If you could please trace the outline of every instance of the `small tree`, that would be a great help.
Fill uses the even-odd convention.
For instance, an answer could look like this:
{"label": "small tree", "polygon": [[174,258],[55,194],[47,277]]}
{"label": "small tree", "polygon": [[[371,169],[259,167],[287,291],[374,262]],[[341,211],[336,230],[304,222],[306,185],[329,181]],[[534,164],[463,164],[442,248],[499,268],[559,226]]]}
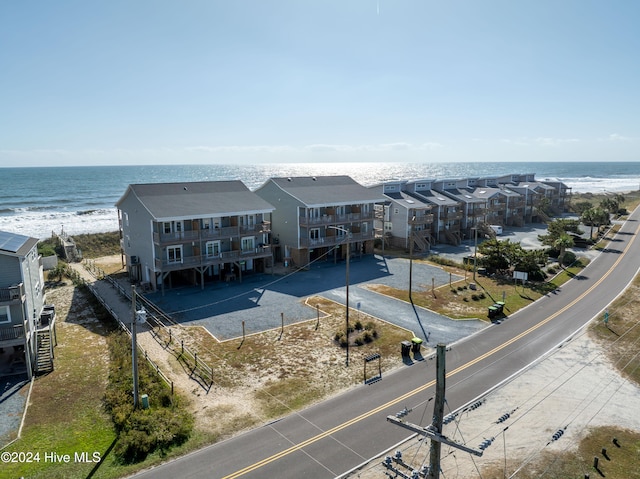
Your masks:
{"label": "small tree", "polygon": [[566,253],[566,249],[572,247],[574,243],[573,239],[568,234],[564,233],[559,237],[555,240],[553,246],[559,250],[558,262],[563,267],[563,260]]}

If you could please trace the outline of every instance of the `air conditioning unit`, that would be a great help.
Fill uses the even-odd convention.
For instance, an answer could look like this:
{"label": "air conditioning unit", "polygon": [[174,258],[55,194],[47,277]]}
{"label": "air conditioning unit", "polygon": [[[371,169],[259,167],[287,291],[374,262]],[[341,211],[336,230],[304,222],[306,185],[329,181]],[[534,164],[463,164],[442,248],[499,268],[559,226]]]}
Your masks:
{"label": "air conditioning unit", "polygon": [[134,255],[132,255],[131,258],[131,263],[132,265],[136,265],[139,264],[139,257]]}

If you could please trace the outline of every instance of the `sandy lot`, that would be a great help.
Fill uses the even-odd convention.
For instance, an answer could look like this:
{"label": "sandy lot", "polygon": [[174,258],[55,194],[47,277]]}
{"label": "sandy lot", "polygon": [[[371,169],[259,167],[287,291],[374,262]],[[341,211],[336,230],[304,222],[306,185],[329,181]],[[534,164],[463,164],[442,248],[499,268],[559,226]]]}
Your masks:
{"label": "sandy lot", "polygon": [[[482,470],[493,469],[506,470],[505,478],[540,458],[540,453],[572,450],[592,426],[615,425],[640,431],[640,388],[619,375],[601,347],[591,337],[586,329],[569,341],[557,347],[526,371],[522,372],[482,398],[480,407],[461,411],[455,420],[444,426],[444,435],[475,449],[487,438],[493,441],[480,458],[443,445],[442,456],[443,478],[463,478],[482,477]],[[193,411],[200,426],[210,426],[211,418],[207,410],[223,407],[231,415],[237,414],[239,418],[251,410],[250,395],[241,389],[206,394],[202,387],[176,368],[175,358],[170,354],[149,335],[142,334],[139,340],[165,371],[171,371],[177,387],[191,398]],[[413,439],[374,459],[348,477],[369,478],[386,477],[387,470],[381,465],[385,455],[394,455],[396,450],[400,450],[406,463],[416,470],[428,462],[428,442]],[[426,402],[422,406],[425,418],[431,418],[433,402]],[[553,435],[562,430],[562,435],[555,441]],[[314,363],[321,369],[324,363],[319,360]],[[335,354],[331,347],[326,354]],[[250,389],[255,385],[245,384]]]}
{"label": "sandy lot", "polygon": [[[543,451],[558,452],[573,450],[591,427],[613,425],[640,431],[640,388],[619,375],[602,350],[585,330],[574,339],[555,349],[529,369],[479,400],[483,403],[476,409],[463,410],[454,421],[444,426],[443,433],[448,437],[475,449],[486,439],[493,439],[492,443],[480,458],[445,445],[442,449],[442,471],[445,478],[464,478],[487,477],[480,474],[488,468],[502,471],[507,464],[505,477],[509,477],[520,468],[536,462]],[[429,444],[416,438],[400,445],[347,477],[367,479],[385,477],[385,469],[381,464],[386,455],[394,456],[397,450],[401,450],[404,461],[417,469],[428,463]],[[430,418],[433,410],[433,402],[428,402],[424,418]],[[552,438],[558,430],[564,431],[557,441]],[[500,421],[501,417],[508,414],[508,419]]]}

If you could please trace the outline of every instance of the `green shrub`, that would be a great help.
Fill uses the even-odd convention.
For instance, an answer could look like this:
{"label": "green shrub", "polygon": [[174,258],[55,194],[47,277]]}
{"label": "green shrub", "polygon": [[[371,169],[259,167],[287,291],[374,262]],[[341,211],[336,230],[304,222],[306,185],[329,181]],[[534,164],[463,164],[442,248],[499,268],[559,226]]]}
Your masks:
{"label": "green shrub", "polygon": [[364,343],[369,343],[373,341],[373,337],[371,333],[369,331],[365,331],[365,332],[362,336],[362,341],[363,339]]}
{"label": "green shrub", "polygon": [[566,266],[570,265],[576,261],[576,254],[571,251],[566,251],[564,256],[563,259],[563,264]]}
{"label": "green shrub", "polygon": [[480,299],[478,295],[476,294],[472,294],[471,299],[474,301],[478,301]]}
{"label": "green shrub", "polygon": [[357,346],[362,346],[364,343],[363,338],[361,337],[357,337],[354,342]]}
{"label": "green shrub", "polygon": [[368,321],[365,326],[365,330],[370,331],[375,329],[375,325],[372,321]]}
{"label": "green shrub", "polygon": [[145,459],[147,455],[155,451],[165,452],[173,446],[181,444],[188,439],[193,428],[193,417],[180,406],[179,398],[172,395],[169,388],[143,358],[139,360],[139,392],[149,395],[150,409],[133,409],[131,352],[129,336],[119,331],[109,337],[111,363],[109,382],[105,396],[105,406],[112,418],[119,438],[114,448],[114,452],[117,458],[124,463],[134,463]]}
{"label": "green shrub", "polygon": [[358,319],[355,323],[355,330],[362,330],[363,328],[362,322]]}

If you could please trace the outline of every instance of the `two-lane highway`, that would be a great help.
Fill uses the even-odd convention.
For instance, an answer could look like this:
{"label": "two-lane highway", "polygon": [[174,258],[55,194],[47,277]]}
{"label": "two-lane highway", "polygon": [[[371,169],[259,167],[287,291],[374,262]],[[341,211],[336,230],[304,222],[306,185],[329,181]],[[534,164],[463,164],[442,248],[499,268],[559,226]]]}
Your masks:
{"label": "two-lane highway", "polygon": [[[387,422],[385,417],[405,407],[412,408],[425,402],[432,396],[435,379],[435,361],[428,360],[386,375],[382,381],[372,385],[357,387],[337,397],[231,439],[205,448],[136,476],[140,478],[266,478],[331,478],[336,477],[408,437],[408,432]],[[447,355],[447,402],[452,409],[460,407],[517,372],[582,327],[620,294],[635,276],[640,266],[640,243],[637,239],[639,228],[640,208],[636,210],[623,226],[608,250],[604,252],[585,269],[580,279],[575,279],[564,285],[561,290],[542,299],[513,315],[501,324],[492,326],[454,345]],[[415,412],[406,419],[419,424],[422,418]]]}

